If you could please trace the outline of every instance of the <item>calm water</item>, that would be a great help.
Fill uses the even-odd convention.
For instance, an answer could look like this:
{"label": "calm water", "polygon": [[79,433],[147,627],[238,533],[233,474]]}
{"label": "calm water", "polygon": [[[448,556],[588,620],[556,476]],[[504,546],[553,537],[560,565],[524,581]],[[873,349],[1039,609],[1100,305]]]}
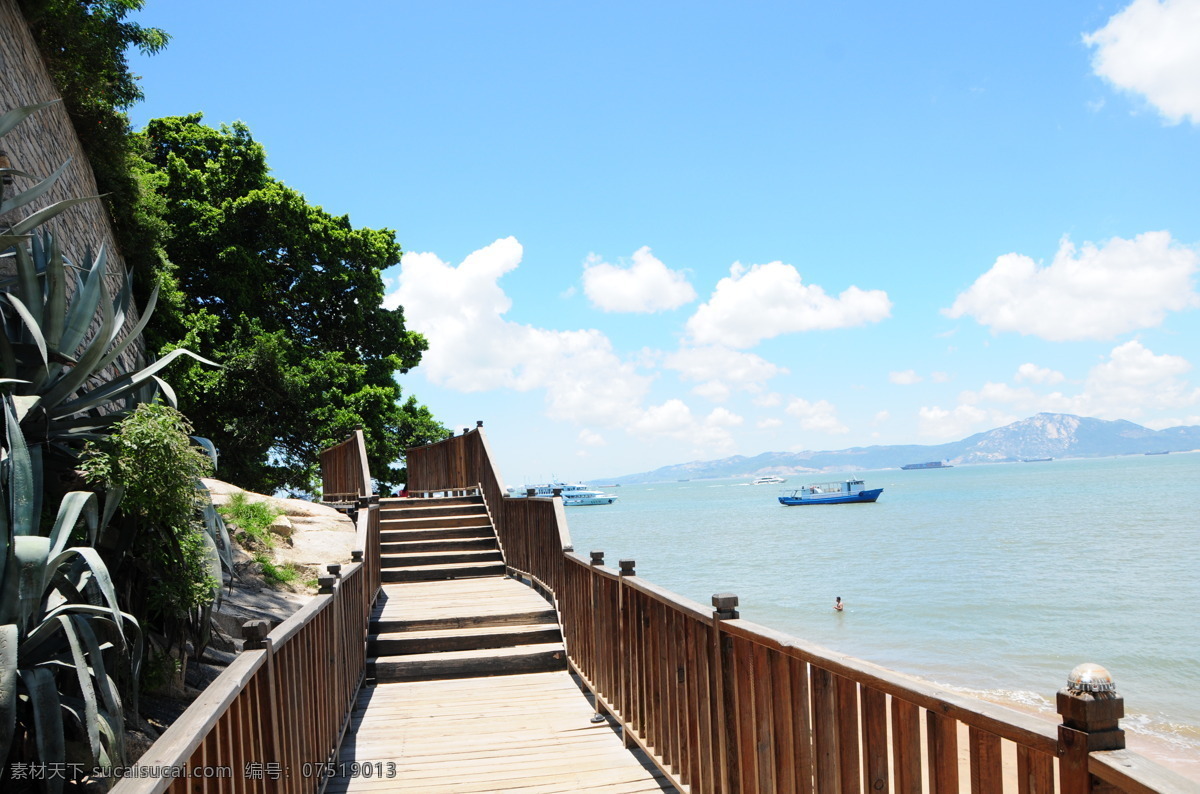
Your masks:
{"label": "calm water", "polygon": [[[1200,758],[1200,453],[978,466],[926,471],[861,472],[868,487],[884,487],[879,503],[860,505],[784,507],[775,501],[780,488],[847,477],[839,474],[790,476],[787,486],[753,486],[730,480],[619,487],[620,500],[612,506],[570,508],[566,513],[576,551],[604,550],[611,568],[619,558],[635,558],[639,576],[707,605],[715,592],[737,593],[742,617],[887,667],[996,699],[1053,712],[1053,697],[1074,665],[1092,661],[1108,667],[1125,699],[1127,731],[1161,739],[1172,757]],[[844,614],[831,610],[836,595],[847,603]]]}

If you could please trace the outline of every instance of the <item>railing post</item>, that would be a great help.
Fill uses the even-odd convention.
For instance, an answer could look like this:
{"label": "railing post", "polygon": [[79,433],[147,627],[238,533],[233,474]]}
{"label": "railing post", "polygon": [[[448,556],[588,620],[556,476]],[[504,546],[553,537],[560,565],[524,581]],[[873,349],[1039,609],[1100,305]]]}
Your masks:
{"label": "railing post", "polygon": [[591,642],[592,648],[590,665],[585,666],[589,677],[598,691],[594,693],[595,701],[595,713],[592,718],[592,722],[597,723],[605,721],[600,703],[599,692],[602,677],[600,671],[604,663],[601,658],[601,636],[599,615],[600,611],[598,588],[599,588],[599,578],[593,568],[604,565],[604,551],[594,550],[590,552],[590,565],[588,572],[590,583],[590,617],[592,632]]}
{"label": "railing post", "polygon": [[737,608],[739,600],[737,595],[730,593],[717,593],[712,596],[713,614],[712,656],[710,666],[717,718],[715,727],[718,740],[717,779],[719,792],[738,792],[739,775],[736,724],[731,718],[736,712],[733,701],[735,697],[732,639],[724,636],[721,627],[723,621],[736,619],[740,616]]}
{"label": "railing post", "polygon": [[1057,710],[1064,720],[1058,729],[1059,787],[1061,794],[1087,794],[1093,790],[1093,780],[1088,770],[1089,755],[1092,751],[1125,749],[1124,731],[1119,728],[1119,719],[1124,716],[1123,698],[1117,694],[1113,679],[1106,669],[1096,664],[1086,663],[1074,668],[1068,676],[1068,685],[1057,693]]}
{"label": "railing post", "polygon": [[620,672],[618,702],[623,727],[622,732],[623,745],[628,749],[633,743],[629,735],[634,726],[632,684],[633,648],[635,644],[632,636],[632,617],[630,613],[630,597],[625,582],[626,577],[635,576],[635,559],[620,559],[619,564],[618,595],[618,612],[619,618],[617,662]]}

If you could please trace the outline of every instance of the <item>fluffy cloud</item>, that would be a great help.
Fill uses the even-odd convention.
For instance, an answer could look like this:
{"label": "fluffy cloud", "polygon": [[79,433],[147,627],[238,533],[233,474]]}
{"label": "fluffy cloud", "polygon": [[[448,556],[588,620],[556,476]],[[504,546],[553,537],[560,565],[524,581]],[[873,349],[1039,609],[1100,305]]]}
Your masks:
{"label": "fluffy cloud", "polygon": [[1039,384],[1052,384],[1061,382],[1066,378],[1063,374],[1057,371],[1046,368],[1038,367],[1031,363],[1025,363],[1020,366],[1015,376],[1016,382],[1029,382]]}
{"label": "fluffy cloud", "polygon": [[1116,237],[1099,247],[1087,242],[1079,250],[1065,237],[1049,267],[1040,267],[1029,257],[1014,253],[999,257],[993,266],[942,312],[953,319],[969,315],[995,332],[1014,331],[1054,341],[1109,339],[1124,332],[1161,325],[1167,311],[1179,311],[1200,305],[1193,283],[1199,257],[1194,250],[1174,242],[1167,231],[1143,233],[1131,241]]}
{"label": "fluffy cloud", "polygon": [[603,426],[615,426],[637,412],[651,380],[615,354],[607,337],[595,330],[560,331],[536,328],[503,319],[512,303],[497,282],[500,277],[518,266],[524,252],[519,242],[510,236],[472,253],[456,268],[431,253],[408,253],[402,258],[398,289],[386,296],[386,306],[404,305],[407,327],[426,335],[430,349],[423,355],[421,369],[431,382],[458,391],[473,392],[504,388],[519,391],[545,389],[548,416]]}
{"label": "fluffy cloud", "polygon": [[765,339],[792,332],[849,327],[880,321],[890,316],[891,303],[885,292],[878,290],[865,291],[852,285],[835,299],[826,294],[820,286],[803,284],[800,274],[793,266],[777,261],[747,268],[737,262],[732,266],[728,277],[721,279],[708,302],[701,305],[687,323],[687,330],[696,344],[722,344],[737,348],[750,347]]}
{"label": "fluffy cloud", "polygon": [[1188,118],[1193,124],[1200,122],[1200,48],[1196,44],[1200,37],[1200,0],[1136,0],[1112,17],[1104,27],[1083,37],[1084,43],[1096,48],[1092,62],[1094,72],[1118,88],[1143,95],[1171,124]]}
{"label": "fluffy cloud", "polygon": [[631,265],[626,268],[604,262],[594,255],[589,256],[584,266],[583,281],[585,294],[594,306],[608,312],[650,313],[677,308],[696,299],[697,294],[682,272],[671,270],[652,254],[650,247],[642,247],[633,254]]}
{"label": "fluffy cloud", "polygon": [[648,439],[659,438],[669,438],[691,442],[699,450],[715,450],[720,451],[732,449],[735,444],[729,428],[740,426],[744,422],[744,418],[720,406],[701,419],[695,417],[688,406],[679,399],[670,399],[662,404],[645,408],[628,429],[635,435]]}
{"label": "fluffy cloud", "polygon": [[1200,388],[1193,387],[1182,377],[1192,369],[1192,365],[1183,357],[1167,354],[1157,355],[1135,340],[1112,349],[1108,360],[1092,369],[1087,378],[1079,402],[1088,415],[1111,419],[1123,418],[1137,420],[1147,411],[1184,408],[1200,405]]}
{"label": "fluffy cloud", "polygon": [[798,418],[803,429],[833,434],[841,434],[849,432],[848,428],[837,419],[835,407],[827,401],[823,400],[811,403],[801,398],[793,398],[785,409],[788,414]]}
{"label": "fluffy cloud", "polygon": [[[920,434],[925,437],[940,440],[957,440],[977,431],[988,423],[990,414],[986,411],[974,405],[960,405],[950,411],[937,406],[920,408],[918,415]],[[993,427],[1008,423],[1005,421],[999,421],[989,425]]]}
{"label": "fluffy cloud", "polygon": [[[1200,388],[1194,387],[1185,377],[1192,369],[1190,362],[1179,356],[1154,353],[1135,340],[1113,348],[1107,360],[1091,368],[1077,394],[1065,394],[1060,391],[1040,393],[1028,386],[1016,387],[1004,383],[988,382],[979,390],[961,392],[957,408],[930,407],[919,409],[920,433],[941,439],[958,439],[975,432],[1001,426],[1024,416],[1043,411],[1068,413],[1104,419],[1124,419],[1141,422],[1144,414],[1168,411],[1184,416],[1193,415],[1200,404]],[[1016,379],[1038,384],[1057,383],[1065,380],[1060,373],[1026,364],[1019,368]],[[1166,427],[1187,422],[1160,414],[1145,421],[1146,426]]]}
{"label": "fluffy cloud", "polygon": [[789,371],[772,363],[755,354],[737,351],[718,345],[696,348],[683,348],[667,356],[664,361],[664,367],[678,371],[682,380],[702,382],[694,391],[699,394],[715,401],[722,401],[728,398],[732,390],[736,389],[758,393],[762,391],[767,380],[785,373]]}
{"label": "fluffy cloud", "polygon": [[922,381],[921,376],[913,370],[889,372],[889,379],[891,383],[899,385],[913,385]]}

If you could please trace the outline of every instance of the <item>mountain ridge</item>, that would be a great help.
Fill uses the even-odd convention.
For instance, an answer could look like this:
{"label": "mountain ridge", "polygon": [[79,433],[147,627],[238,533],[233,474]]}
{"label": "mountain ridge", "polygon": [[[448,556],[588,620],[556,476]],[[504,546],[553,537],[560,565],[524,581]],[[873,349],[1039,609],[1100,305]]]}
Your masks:
{"label": "mountain ridge", "polygon": [[668,465],[651,471],[601,479],[595,482],[626,484],[675,481],[686,479],[707,479],[762,476],[767,474],[794,475],[828,472],[894,468],[910,463],[940,460],[956,465],[1009,462],[1031,459],[1097,457],[1168,452],[1182,452],[1200,449],[1200,426],[1178,426],[1156,431],[1125,420],[1104,420],[1057,413],[1039,413],[1034,416],[953,442],[936,445],[896,445],[855,447],[839,450],[788,452],[766,452],[752,457],[736,455],[721,459]]}

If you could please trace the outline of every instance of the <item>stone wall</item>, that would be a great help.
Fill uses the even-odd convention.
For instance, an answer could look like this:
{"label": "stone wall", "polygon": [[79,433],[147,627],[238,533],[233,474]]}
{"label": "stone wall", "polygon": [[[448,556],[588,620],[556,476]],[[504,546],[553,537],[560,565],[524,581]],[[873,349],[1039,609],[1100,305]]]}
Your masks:
{"label": "stone wall", "polygon": [[[0,147],[6,152],[14,167],[40,178],[47,176],[70,158],[70,165],[48,193],[31,205],[19,209],[6,218],[0,216],[0,224],[10,223],[36,209],[66,198],[96,196],[98,192],[92,171],[62,102],[33,114],[0,141]],[[59,97],[15,0],[0,0],[0,114],[17,107],[35,104]],[[124,262],[116,245],[108,217],[102,202],[98,199],[74,206],[47,223],[47,227],[56,235],[67,260],[80,261],[87,250],[98,251],[102,243],[108,252],[109,294],[115,295],[125,275]],[[35,183],[18,177],[7,190],[21,189]]]}

